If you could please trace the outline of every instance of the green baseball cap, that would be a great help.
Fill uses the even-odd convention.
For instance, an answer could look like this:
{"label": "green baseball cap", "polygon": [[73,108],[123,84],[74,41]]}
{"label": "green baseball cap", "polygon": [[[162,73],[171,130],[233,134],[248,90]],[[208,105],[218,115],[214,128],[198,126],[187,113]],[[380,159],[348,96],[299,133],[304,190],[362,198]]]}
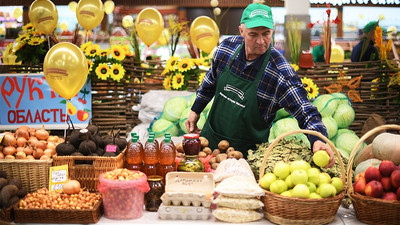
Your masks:
{"label": "green baseball cap", "polygon": [[367,33],[371,31],[375,30],[378,25],[378,21],[372,21],[370,22],[364,26],[363,31],[365,33]]}
{"label": "green baseball cap", "polygon": [[252,28],[262,26],[272,29],[273,29],[273,23],[274,25],[273,19],[272,12],[270,7],[266,5],[258,3],[253,3],[255,4],[249,4],[245,9],[243,12],[241,20],[241,24],[243,23],[245,24],[247,28]]}

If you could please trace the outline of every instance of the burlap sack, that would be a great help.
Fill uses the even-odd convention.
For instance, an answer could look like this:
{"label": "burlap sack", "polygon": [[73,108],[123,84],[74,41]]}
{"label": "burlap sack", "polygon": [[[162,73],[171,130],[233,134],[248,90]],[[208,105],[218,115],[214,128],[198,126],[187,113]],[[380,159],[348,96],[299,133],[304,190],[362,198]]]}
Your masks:
{"label": "burlap sack", "polygon": [[[384,118],[381,116],[377,114],[371,114],[362,127],[361,131],[361,135],[363,135],[374,128],[385,124],[386,123]],[[365,140],[366,143],[368,144],[372,143],[373,139],[378,135],[381,133],[383,133],[386,131],[380,131],[382,132],[378,132],[373,135],[372,135]]]}

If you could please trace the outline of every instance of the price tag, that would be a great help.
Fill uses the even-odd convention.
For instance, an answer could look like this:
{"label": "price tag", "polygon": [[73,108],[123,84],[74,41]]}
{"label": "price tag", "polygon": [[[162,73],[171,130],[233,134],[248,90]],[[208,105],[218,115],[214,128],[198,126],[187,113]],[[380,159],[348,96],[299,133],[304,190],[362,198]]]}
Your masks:
{"label": "price tag", "polygon": [[106,152],[114,152],[115,153],[117,149],[116,150],[117,146],[115,145],[107,145],[106,148]]}
{"label": "price tag", "polygon": [[58,166],[50,167],[49,180],[49,190],[52,191],[58,191],[60,192],[62,190],[63,186],[68,180],[68,165],[60,165],[62,166]]}

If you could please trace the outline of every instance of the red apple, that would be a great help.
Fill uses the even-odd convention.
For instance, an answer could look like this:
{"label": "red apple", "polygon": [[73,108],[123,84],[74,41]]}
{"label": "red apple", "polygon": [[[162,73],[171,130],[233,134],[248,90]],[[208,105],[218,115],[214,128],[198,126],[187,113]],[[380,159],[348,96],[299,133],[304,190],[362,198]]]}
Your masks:
{"label": "red apple", "polygon": [[366,181],[364,177],[359,178],[356,182],[355,182],[353,187],[355,192],[361,194],[365,195],[363,194],[365,194]]}
{"label": "red apple", "polygon": [[394,170],[391,175],[390,177],[392,186],[397,189],[398,188],[400,187],[400,170]]}
{"label": "red apple", "polygon": [[387,177],[389,177],[392,172],[393,171],[397,168],[395,164],[392,161],[388,160],[383,160],[380,165],[379,168],[379,170],[382,176]]}
{"label": "red apple", "polygon": [[380,182],[381,182],[382,185],[384,190],[385,191],[387,192],[392,190],[392,187],[390,177],[382,177]]}
{"label": "red apple", "polygon": [[379,181],[373,180],[368,183],[367,184],[365,188],[365,195],[372,197],[379,198],[383,195],[383,188],[382,184]]}
{"label": "red apple", "polygon": [[365,172],[365,178],[367,183],[369,183],[369,182],[374,180],[376,181],[380,181],[381,179],[381,175],[379,169],[375,167],[369,167]]}
{"label": "red apple", "polygon": [[382,199],[389,200],[397,200],[397,195],[395,193],[391,192],[386,192],[382,197]]}
{"label": "red apple", "polygon": [[397,200],[400,200],[400,187],[399,187],[396,192],[397,198]]}
{"label": "red apple", "polygon": [[358,173],[355,177],[355,182],[359,180],[360,178],[364,178],[365,180],[365,171]]}

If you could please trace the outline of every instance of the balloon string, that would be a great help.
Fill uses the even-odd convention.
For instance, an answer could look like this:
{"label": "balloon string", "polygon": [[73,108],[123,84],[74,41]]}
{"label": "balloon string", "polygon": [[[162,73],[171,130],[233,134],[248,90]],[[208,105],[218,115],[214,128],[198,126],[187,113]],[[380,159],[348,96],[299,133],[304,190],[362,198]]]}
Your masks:
{"label": "balloon string", "polygon": [[68,104],[66,104],[70,101],[68,100],[66,100],[65,108],[66,112],[65,126],[64,133],[64,139],[65,143],[67,141],[66,138],[66,134],[68,126],[67,122],[68,120],[69,115],[68,114]]}
{"label": "balloon string", "polygon": [[96,29],[94,29],[93,32],[93,44],[97,43],[96,42]]}
{"label": "balloon string", "polygon": [[50,39],[49,35],[47,35],[48,43],[48,47],[50,50]]}
{"label": "balloon string", "polygon": [[86,42],[90,41],[89,40],[88,35],[88,30],[85,29]]}

